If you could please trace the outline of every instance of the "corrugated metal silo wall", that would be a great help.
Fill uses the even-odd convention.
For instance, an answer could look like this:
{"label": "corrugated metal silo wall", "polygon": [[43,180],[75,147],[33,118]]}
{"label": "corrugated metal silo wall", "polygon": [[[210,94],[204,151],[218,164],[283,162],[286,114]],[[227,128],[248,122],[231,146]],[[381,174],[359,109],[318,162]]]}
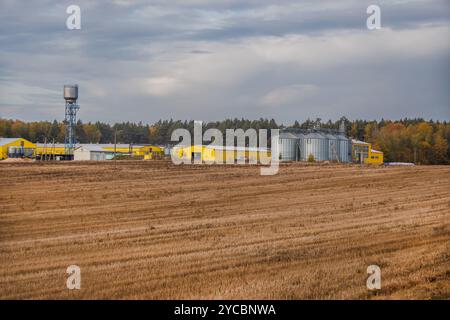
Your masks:
{"label": "corrugated metal silo wall", "polygon": [[301,150],[301,157],[304,161],[308,160],[309,156],[313,155],[315,161],[323,161],[328,160],[328,139],[324,136],[317,133],[311,133],[307,134],[303,140],[303,144]]}
{"label": "corrugated metal silo wall", "polygon": [[349,143],[350,145],[349,139],[343,136],[339,136],[339,146],[340,146],[339,150],[340,160],[342,162],[348,162],[350,161],[349,150]]}
{"label": "corrugated metal silo wall", "polygon": [[328,160],[333,161],[337,161],[339,157],[339,145],[338,140],[336,136],[332,134],[327,134],[328,142]]}
{"label": "corrugated metal silo wall", "polygon": [[286,138],[282,138],[278,140],[280,141],[279,145],[279,151],[281,155],[281,160],[284,161],[293,161],[297,160],[296,157],[298,140],[296,139]]}
{"label": "corrugated metal silo wall", "polygon": [[306,150],[307,140],[305,136],[301,135],[302,136],[299,136],[298,144],[299,152],[299,160],[302,161],[306,161],[308,156],[306,152]]}
{"label": "corrugated metal silo wall", "polygon": [[323,135],[319,134],[319,154],[317,160],[318,161],[324,161],[329,160],[329,141],[327,137]]}

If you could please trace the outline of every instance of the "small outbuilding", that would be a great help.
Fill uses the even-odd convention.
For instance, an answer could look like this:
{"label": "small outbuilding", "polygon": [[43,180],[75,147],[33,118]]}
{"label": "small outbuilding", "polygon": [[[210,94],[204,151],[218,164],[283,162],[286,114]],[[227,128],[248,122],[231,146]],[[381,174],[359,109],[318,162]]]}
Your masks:
{"label": "small outbuilding", "polygon": [[363,141],[357,140],[352,140],[352,158],[353,162],[364,164],[383,164],[384,160],[384,156],[383,152],[373,149],[371,144]]}
{"label": "small outbuilding", "polygon": [[100,146],[96,145],[82,145],[80,146],[74,150],[74,160],[77,161],[87,161],[92,160],[96,161],[111,160],[114,156],[114,151],[110,151],[106,150]]}

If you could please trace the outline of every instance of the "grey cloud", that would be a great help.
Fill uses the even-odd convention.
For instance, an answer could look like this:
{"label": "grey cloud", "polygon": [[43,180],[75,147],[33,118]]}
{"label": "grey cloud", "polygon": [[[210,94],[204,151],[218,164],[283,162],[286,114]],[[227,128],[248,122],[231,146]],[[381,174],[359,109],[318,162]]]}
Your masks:
{"label": "grey cloud", "polygon": [[[18,1],[4,0],[0,5],[0,116],[24,119],[63,118],[60,89],[64,83],[80,83],[81,119],[106,121],[137,120],[153,121],[164,117],[211,120],[226,117],[272,117],[285,122],[309,117],[336,118],[342,115],[364,118],[393,118],[415,116],[450,119],[449,88],[449,1],[380,1],[383,27],[390,32],[365,30],[366,8],[373,1],[244,1],[150,1],[77,1],[82,9],[82,29],[78,32],[65,30],[65,9],[72,1]],[[271,93],[273,103],[277,94],[291,95],[278,106],[261,103]],[[317,88],[316,94],[302,95],[300,91],[309,86]]]}

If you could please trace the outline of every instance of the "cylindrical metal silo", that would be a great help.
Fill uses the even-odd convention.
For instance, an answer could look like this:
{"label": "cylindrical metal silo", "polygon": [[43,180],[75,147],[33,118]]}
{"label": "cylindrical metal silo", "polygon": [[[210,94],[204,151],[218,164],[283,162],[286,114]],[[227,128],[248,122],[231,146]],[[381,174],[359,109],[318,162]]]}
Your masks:
{"label": "cylindrical metal silo", "polygon": [[330,133],[322,133],[327,137],[328,141],[328,160],[333,161],[340,161],[339,144],[338,138],[334,134]]}
{"label": "cylindrical metal silo", "polygon": [[280,160],[283,161],[293,161],[298,160],[297,157],[298,140],[297,136],[291,133],[287,132],[284,132],[280,134],[279,139],[279,146]]}
{"label": "cylindrical metal silo", "polygon": [[298,160],[301,161],[305,161],[307,160],[306,149],[306,138],[305,134],[300,133],[296,133],[298,143],[297,148]]}
{"label": "cylindrical metal silo", "polygon": [[312,155],[315,161],[321,161],[328,160],[328,139],[320,133],[316,132],[311,132],[306,134],[303,140],[302,151],[302,160],[307,160]]}
{"label": "cylindrical metal silo", "polygon": [[349,162],[350,160],[349,149],[350,151],[350,144],[349,139],[342,134],[340,134],[336,137],[338,137],[339,145],[339,154],[341,162]]}
{"label": "cylindrical metal silo", "polygon": [[318,133],[319,137],[320,135],[319,142],[319,156],[317,160],[318,161],[324,161],[329,160],[329,141],[327,137],[323,134],[322,133]]}

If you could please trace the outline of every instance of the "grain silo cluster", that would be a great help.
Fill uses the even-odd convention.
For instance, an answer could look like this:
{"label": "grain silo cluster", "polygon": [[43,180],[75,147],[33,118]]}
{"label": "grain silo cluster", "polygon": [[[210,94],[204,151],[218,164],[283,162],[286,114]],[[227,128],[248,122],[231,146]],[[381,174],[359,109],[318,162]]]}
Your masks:
{"label": "grain silo cluster", "polygon": [[352,150],[351,143],[351,139],[347,138],[343,132],[330,129],[292,129],[280,133],[279,140],[280,161],[306,161],[310,160],[319,161],[327,161],[350,162]]}

